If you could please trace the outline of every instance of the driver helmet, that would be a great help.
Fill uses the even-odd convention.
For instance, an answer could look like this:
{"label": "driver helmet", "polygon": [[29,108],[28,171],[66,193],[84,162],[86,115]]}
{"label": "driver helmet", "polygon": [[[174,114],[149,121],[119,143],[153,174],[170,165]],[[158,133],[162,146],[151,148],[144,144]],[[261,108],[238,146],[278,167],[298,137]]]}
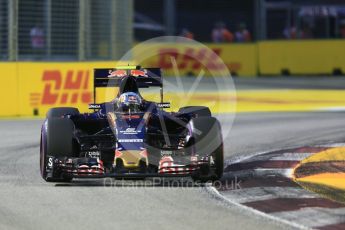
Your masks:
{"label": "driver helmet", "polygon": [[140,108],[142,103],[142,99],[141,98],[137,93],[131,92],[128,92],[121,94],[118,100],[118,109],[122,112],[128,112],[133,113],[140,112]]}

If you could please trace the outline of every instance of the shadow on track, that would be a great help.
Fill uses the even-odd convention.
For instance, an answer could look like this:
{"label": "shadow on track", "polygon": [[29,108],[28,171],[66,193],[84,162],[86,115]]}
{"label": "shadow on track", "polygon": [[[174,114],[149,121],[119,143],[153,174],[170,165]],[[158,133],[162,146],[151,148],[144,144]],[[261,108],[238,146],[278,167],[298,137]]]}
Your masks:
{"label": "shadow on track", "polygon": [[99,179],[95,180],[95,179],[90,180],[86,179],[81,179],[75,180],[70,183],[59,183],[55,184],[55,187],[130,187],[141,187],[139,188],[148,187],[157,187],[178,188],[185,188],[206,187],[212,185],[208,183],[202,183],[196,182],[191,179],[187,178],[173,178],[175,179],[167,178],[149,178],[138,180],[130,179],[126,179],[118,180],[111,178],[105,178],[103,179]]}

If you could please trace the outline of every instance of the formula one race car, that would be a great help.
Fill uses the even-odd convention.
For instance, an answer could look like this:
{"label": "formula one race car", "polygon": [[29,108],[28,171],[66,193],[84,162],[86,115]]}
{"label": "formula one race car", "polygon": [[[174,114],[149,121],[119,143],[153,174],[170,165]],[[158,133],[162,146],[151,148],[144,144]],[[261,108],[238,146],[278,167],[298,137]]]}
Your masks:
{"label": "formula one race car", "polygon": [[[105,177],[122,178],[135,178],[179,176],[191,176],[194,180],[203,182],[218,180],[223,174],[223,144],[221,128],[218,120],[212,116],[209,108],[201,106],[191,106],[180,108],[178,112],[167,112],[163,109],[170,107],[170,103],[163,103],[163,86],[160,68],[142,68],[138,66],[126,66],[112,70],[106,69],[94,69],[94,103],[88,106],[95,112],[80,114],[77,108],[64,107],[49,109],[41,130],[40,155],[40,168],[43,179],[50,182],[67,182],[75,178],[101,178]],[[118,93],[113,101],[96,104],[96,87],[119,87]],[[160,104],[145,100],[141,95],[138,88],[160,87]]]}

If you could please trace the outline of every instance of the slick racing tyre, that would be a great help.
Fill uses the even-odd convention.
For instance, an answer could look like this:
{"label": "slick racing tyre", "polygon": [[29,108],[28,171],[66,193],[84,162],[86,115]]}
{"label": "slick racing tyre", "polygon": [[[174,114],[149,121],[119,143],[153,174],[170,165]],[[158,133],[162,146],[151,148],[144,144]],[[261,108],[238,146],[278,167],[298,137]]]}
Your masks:
{"label": "slick racing tyre", "polygon": [[197,174],[193,176],[193,179],[204,182],[209,181],[214,181],[222,178],[224,163],[223,142],[221,128],[219,121],[213,117],[200,117],[191,119],[188,125],[190,132],[190,137],[192,142],[192,146],[193,152],[201,157],[209,156],[210,161],[208,165],[203,165],[206,167],[201,167],[201,170]]}
{"label": "slick racing tyre", "polygon": [[51,182],[59,182],[63,181],[67,182],[71,180],[71,178],[64,178],[56,174],[56,172],[51,173],[47,173],[47,166],[53,167],[53,157],[73,157],[74,155],[73,141],[74,131],[74,126],[73,122],[69,119],[65,118],[48,118],[44,124],[42,128],[41,134],[40,153],[40,163],[41,175],[44,180]]}
{"label": "slick racing tyre", "polygon": [[62,116],[67,114],[72,115],[77,115],[79,114],[79,110],[77,108],[69,107],[59,107],[57,108],[51,108],[47,113],[47,118],[61,118]]}
{"label": "slick racing tyre", "polygon": [[211,117],[211,112],[209,108],[204,106],[187,106],[179,109],[179,112],[182,113],[193,114],[197,117]]}

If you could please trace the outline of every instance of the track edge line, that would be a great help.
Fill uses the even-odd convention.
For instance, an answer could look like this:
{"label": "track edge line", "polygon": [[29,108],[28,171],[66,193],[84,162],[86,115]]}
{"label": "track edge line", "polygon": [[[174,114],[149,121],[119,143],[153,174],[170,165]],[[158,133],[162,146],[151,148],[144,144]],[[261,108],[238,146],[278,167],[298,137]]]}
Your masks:
{"label": "track edge line", "polygon": [[313,229],[311,228],[306,227],[308,226],[301,225],[297,223],[293,223],[283,219],[273,216],[257,210],[253,208],[243,205],[222,195],[222,194],[218,192],[216,188],[212,186],[209,186],[205,187],[206,191],[212,196],[216,197],[229,205],[232,205],[237,207],[249,213],[252,213],[258,216],[269,220],[273,222],[285,225],[288,227],[291,227],[306,230]]}

